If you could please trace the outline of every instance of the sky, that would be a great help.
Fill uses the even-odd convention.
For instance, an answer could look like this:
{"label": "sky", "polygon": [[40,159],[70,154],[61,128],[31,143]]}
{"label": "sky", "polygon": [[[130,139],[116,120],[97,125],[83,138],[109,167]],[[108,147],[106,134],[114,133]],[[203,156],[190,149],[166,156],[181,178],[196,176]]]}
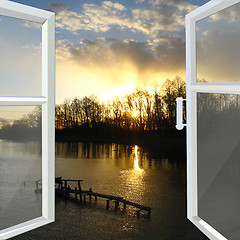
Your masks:
{"label": "sky", "polygon": [[[114,96],[132,92],[137,86],[146,87],[154,83],[160,84],[167,78],[173,79],[177,75],[185,79],[185,15],[208,1],[202,0],[198,1],[194,0],[117,0],[108,1],[86,0],[51,1],[45,0],[18,0],[17,2],[56,12],[56,102],[61,103],[67,98],[81,97],[86,95],[95,94],[102,100],[108,99]],[[41,29],[35,24],[0,18],[0,51],[6,51],[5,57],[0,62],[5,64],[0,74],[0,78],[5,79],[7,72],[11,72],[9,79],[5,85],[1,84],[0,94],[15,95],[15,91],[21,93],[17,95],[38,95],[41,90],[39,83],[41,76]],[[10,79],[19,79],[18,84],[9,91]],[[9,62],[15,65],[14,72],[10,66]],[[18,69],[17,62],[21,62],[22,67]]]}
{"label": "sky", "polygon": [[240,8],[240,2],[211,16],[201,20],[196,23],[197,51],[197,78],[200,82],[203,79],[208,82],[232,82],[240,80],[240,70],[239,66],[240,58],[240,49],[239,45],[240,33],[240,14],[239,16]]}

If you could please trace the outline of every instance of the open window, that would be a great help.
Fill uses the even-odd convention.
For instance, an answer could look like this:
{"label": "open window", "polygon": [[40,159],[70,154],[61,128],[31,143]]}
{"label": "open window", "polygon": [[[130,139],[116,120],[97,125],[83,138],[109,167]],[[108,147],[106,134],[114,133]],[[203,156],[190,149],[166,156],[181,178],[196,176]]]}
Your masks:
{"label": "open window", "polygon": [[[0,38],[0,141],[0,239],[7,239],[30,230],[44,225],[54,221],[55,215],[54,167],[55,163],[55,133],[55,93],[54,95],[55,83],[55,17],[54,13],[8,1],[2,0],[0,3],[0,23],[1,27]],[[37,189],[41,184],[41,190]]]}
{"label": "open window", "polygon": [[[240,121],[240,70],[239,66],[240,60],[240,19],[239,15],[240,9],[240,0],[213,0],[192,12],[186,16],[186,47],[187,69],[187,174],[188,181],[187,188],[188,199],[187,214],[188,219],[192,222],[207,236],[211,239],[240,239],[240,233],[240,129],[239,125]],[[181,124],[178,128],[183,128]]]}

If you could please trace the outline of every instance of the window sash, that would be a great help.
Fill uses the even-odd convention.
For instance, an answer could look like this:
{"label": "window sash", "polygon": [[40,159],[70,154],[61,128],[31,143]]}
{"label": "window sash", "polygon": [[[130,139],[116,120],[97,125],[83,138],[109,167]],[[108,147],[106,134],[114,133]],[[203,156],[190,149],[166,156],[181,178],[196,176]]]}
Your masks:
{"label": "window sash", "polygon": [[196,64],[196,30],[195,25],[196,21],[200,20],[220,11],[235,4],[240,2],[240,0],[213,0],[200,7],[186,16],[186,77],[187,85],[186,89],[187,107],[187,121],[186,119],[187,127],[187,218],[207,236],[211,239],[221,240],[225,240],[227,239],[211,226],[198,216],[197,172],[197,94],[202,92],[207,93],[234,94],[240,94],[240,82],[231,82],[197,83]]}
{"label": "window sash", "polygon": [[42,24],[42,96],[38,97],[24,96],[0,97],[0,105],[42,105],[42,216],[0,231],[0,239],[7,239],[49,223],[55,221],[55,147],[55,87],[55,14],[51,12],[35,8],[12,2],[6,0],[2,0],[0,3],[0,15],[36,22]]}

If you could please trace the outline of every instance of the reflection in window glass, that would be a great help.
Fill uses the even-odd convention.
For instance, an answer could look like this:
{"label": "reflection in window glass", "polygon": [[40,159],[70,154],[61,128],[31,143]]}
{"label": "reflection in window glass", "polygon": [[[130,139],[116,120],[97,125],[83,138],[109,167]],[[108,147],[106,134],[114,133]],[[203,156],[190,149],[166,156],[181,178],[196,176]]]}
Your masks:
{"label": "reflection in window glass", "polygon": [[42,88],[41,85],[41,76],[42,66],[41,68],[42,54],[41,49],[42,33],[41,24],[25,21],[8,17],[0,16],[0,64],[1,68],[0,75],[0,95],[5,96],[40,96]]}
{"label": "reflection in window glass", "polygon": [[0,194],[0,230],[4,229],[23,222],[42,216],[42,195],[40,191],[36,191],[36,181],[40,180],[42,175],[41,138],[42,131],[41,126],[41,118],[42,114],[41,107],[33,107],[23,106],[19,107],[11,106],[0,106]]}
{"label": "reflection in window glass", "polygon": [[196,22],[196,42],[197,50],[196,48],[197,60],[197,82],[223,82],[240,81],[240,70],[239,66],[240,58],[240,14],[239,16],[240,8],[240,2],[230,7],[208,17]]}
{"label": "reflection in window glass", "polygon": [[240,120],[240,99],[239,95],[198,93],[197,100],[197,144],[198,194],[198,215],[228,239],[240,239],[240,234],[240,183],[240,130],[239,126]]}

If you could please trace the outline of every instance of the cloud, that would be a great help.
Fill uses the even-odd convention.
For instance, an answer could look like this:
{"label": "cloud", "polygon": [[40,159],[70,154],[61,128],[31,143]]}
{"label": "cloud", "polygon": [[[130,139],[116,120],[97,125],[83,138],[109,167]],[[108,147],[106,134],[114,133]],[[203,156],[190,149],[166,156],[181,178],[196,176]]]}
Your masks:
{"label": "cloud", "polygon": [[173,11],[183,11],[190,12],[196,9],[198,6],[193,5],[184,0],[170,0],[172,1],[164,0],[151,0],[149,1],[152,6],[157,7],[157,8],[166,6],[167,7]]}
{"label": "cloud", "polygon": [[114,3],[110,1],[105,1],[98,5],[96,4],[82,4],[82,13],[78,13],[67,10],[60,11],[57,17],[57,27],[68,30],[72,32],[76,32],[81,30],[85,30],[99,32],[106,32],[112,28],[124,29],[128,29],[133,32],[141,32],[152,37],[158,37],[160,31],[177,31],[184,27],[184,18],[186,13],[196,8],[197,7],[180,0],[169,1],[163,0],[152,0],[148,2],[147,7],[128,9],[120,3]]}
{"label": "cloud", "polygon": [[221,32],[215,29],[204,32],[201,37],[197,42],[197,79],[205,79],[206,81],[213,82],[240,81],[240,69],[238,64],[240,61],[240,52],[239,43],[240,33],[240,29],[233,31],[230,34],[227,28],[225,32],[221,31]]}
{"label": "cloud", "polygon": [[[174,0],[170,1],[162,0],[146,0],[132,8],[128,8],[120,3],[108,1],[100,2],[97,4],[90,3],[82,5],[82,11],[78,13],[70,10],[63,10],[59,12],[56,18],[57,27],[70,31],[75,34],[79,34],[83,30],[101,34],[95,34],[90,36],[106,36],[106,34],[102,34],[110,30],[120,30],[119,32],[124,34],[131,32],[131,36],[122,40],[114,38],[101,37],[101,38],[82,39],[76,44],[62,40],[58,41],[56,45],[58,90],[59,96],[56,97],[60,99],[68,94],[77,96],[82,94],[87,95],[93,92],[97,95],[125,86],[133,87],[155,81],[161,82],[167,78],[173,78],[178,75],[184,78],[185,74],[185,44],[184,35],[185,14],[197,7],[181,0]],[[144,36],[142,41],[134,40],[135,34],[138,38]],[[64,83],[68,78],[68,88]],[[79,90],[84,87],[84,93]]]}
{"label": "cloud", "polygon": [[103,7],[104,7],[110,10],[113,9],[115,9],[121,11],[126,10],[126,8],[121,4],[117,3],[113,3],[110,1],[104,1],[103,3]]}
{"label": "cloud", "polygon": [[132,40],[125,40],[121,41],[113,38],[100,38],[93,40],[81,40],[78,45],[65,41],[57,41],[56,47],[57,67],[56,71],[57,77],[57,101],[60,102],[67,96],[78,96],[89,95],[93,93],[100,96],[107,96],[111,93],[118,91],[126,85],[129,91],[133,89],[137,86],[144,86],[156,81],[160,83],[167,78],[174,78],[176,75],[185,76],[185,52],[184,40],[178,39],[171,39],[155,43],[147,42],[139,42]]}
{"label": "cloud", "polygon": [[210,19],[213,21],[224,21],[228,23],[235,23],[240,22],[240,17],[239,13],[240,9],[240,4],[238,3],[234,5],[219,12],[212,15],[211,15]]}
{"label": "cloud", "polygon": [[65,4],[61,2],[57,3],[50,3],[50,10],[56,13],[60,13],[59,12],[68,8],[68,5]]}
{"label": "cloud", "polygon": [[24,22],[23,26],[29,28],[33,30],[36,29],[41,29],[42,28],[42,24],[40,23],[32,22],[28,21],[24,21]]}
{"label": "cloud", "polygon": [[197,22],[196,26],[197,28],[197,79],[203,79],[203,78],[207,81],[212,82],[239,81],[240,71],[239,67],[236,63],[240,61],[240,51],[239,47],[240,29],[240,24],[239,26],[240,18],[239,14],[240,8],[240,3],[233,6],[223,10],[209,17]]}
{"label": "cloud", "polygon": [[42,57],[40,44],[38,45],[27,38],[31,35],[29,34],[21,37],[25,40],[25,44],[20,43],[20,45],[15,44],[8,39],[3,36],[0,38],[1,52],[1,56],[0,60],[1,70],[0,74],[1,84],[0,94],[13,96],[14,95],[18,96],[23,95],[28,95],[32,96],[41,94],[41,63]]}
{"label": "cloud", "polygon": [[[139,42],[132,40],[126,40],[122,41],[110,38],[101,38],[94,40],[83,40],[78,44],[76,45],[62,41],[57,41],[57,58],[63,60],[67,60],[79,65],[79,66],[108,68],[118,66],[123,69],[126,66],[130,66],[139,76],[143,76],[147,72],[157,72],[159,73],[169,71],[181,71],[185,65],[185,42],[181,39],[168,39],[170,40],[155,43],[147,42]],[[139,81],[143,81],[140,78]]]}

